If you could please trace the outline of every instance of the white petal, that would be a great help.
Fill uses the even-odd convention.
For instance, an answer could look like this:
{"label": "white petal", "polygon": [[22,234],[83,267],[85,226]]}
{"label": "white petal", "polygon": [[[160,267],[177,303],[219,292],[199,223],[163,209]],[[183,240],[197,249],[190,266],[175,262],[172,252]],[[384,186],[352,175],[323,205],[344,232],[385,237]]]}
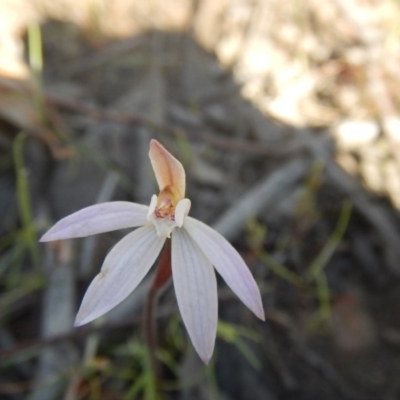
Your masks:
{"label": "white petal", "polygon": [[152,221],[153,217],[153,214],[155,210],[157,203],[157,195],[154,194],[151,198],[151,200],[147,213],[146,217],[147,221]]}
{"label": "white petal", "polygon": [[190,235],[207,257],[228,285],[251,311],[260,319],[265,320],[265,316],[260,293],[256,283],[252,275],[247,266],[239,254],[227,240],[217,232],[205,224],[191,217],[187,217],[184,224],[183,229],[186,229]]}
{"label": "white petal", "polygon": [[185,198],[179,201],[175,209],[175,220],[176,224],[178,227],[182,227],[185,219],[187,216],[190,210],[191,206],[191,202],[190,200]]}
{"label": "white petal", "polygon": [[211,264],[200,249],[187,233],[181,229],[176,229],[172,234],[172,264],[173,280],[179,308],[185,325],[192,342],[201,359],[207,364],[212,356],[216,335],[218,315],[218,310],[217,287],[215,273]]}
{"label": "white petal", "polygon": [[66,217],[57,222],[48,232],[44,234],[40,240],[42,242],[81,237],[120,229],[137,227],[147,223],[146,217],[148,209],[147,206],[129,202],[121,201],[113,201],[89,206]]}
{"label": "white petal", "polygon": [[125,299],[137,286],[142,280],[154,263],[160,252],[165,241],[157,236],[156,231],[152,225],[146,225],[125,236],[120,242],[115,245],[106,258],[100,272],[91,283],[84,297],[79,311],[75,321],[75,326],[79,326],[87,323],[103,315]]}

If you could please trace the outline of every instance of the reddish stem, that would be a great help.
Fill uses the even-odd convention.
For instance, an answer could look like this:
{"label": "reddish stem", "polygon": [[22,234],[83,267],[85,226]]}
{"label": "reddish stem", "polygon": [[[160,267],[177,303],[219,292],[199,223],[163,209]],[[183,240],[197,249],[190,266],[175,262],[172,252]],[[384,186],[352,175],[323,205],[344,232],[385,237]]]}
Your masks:
{"label": "reddish stem", "polygon": [[171,242],[168,238],[163,249],[156,274],[148,293],[144,311],[144,335],[149,354],[151,366],[156,379],[158,379],[158,367],[155,354],[157,342],[157,322],[156,318],[157,296],[162,288],[166,285],[170,278],[172,273],[171,266]]}

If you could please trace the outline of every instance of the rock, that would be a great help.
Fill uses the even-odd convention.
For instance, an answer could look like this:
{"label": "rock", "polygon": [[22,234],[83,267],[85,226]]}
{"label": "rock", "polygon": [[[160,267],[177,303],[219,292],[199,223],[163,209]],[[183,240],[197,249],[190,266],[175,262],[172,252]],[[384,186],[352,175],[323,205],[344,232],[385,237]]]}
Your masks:
{"label": "rock", "polygon": [[379,127],[376,121],[370,120],[348,120],[342,122],[336,126],[333,130],[333,134],[336,140],[338,147],[345,150],[357,150],[360,146],[364,146],[370,144],[379,137]]}

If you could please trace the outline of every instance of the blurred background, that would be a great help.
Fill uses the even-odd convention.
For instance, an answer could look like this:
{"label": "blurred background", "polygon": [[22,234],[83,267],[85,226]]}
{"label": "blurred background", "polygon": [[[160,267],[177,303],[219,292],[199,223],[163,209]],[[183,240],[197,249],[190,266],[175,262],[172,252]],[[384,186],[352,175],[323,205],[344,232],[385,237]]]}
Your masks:
{"label": "blurred background", "polygon": [[[395,400],[400,398],[400,109],[400,4],[398,0],[167,0],[81,0],[1,0],[0,5],[0,400],[146,399],[253,400]],[[118,231],[78,240],[39,244],[37,239],[57,220],[86,206],[111,200],[126,200],[147,204],[157,189],[148,158],[149,139],[156,138],[186,166],[188,196],[192,201],[191,215],[211,225],[227,237],[244,258],[261,288],[267,321],[259,322],[221,281],[219,287],[219,324],[216,348],[210,366],[204,366],[195,353],[183,327],[171,283],[161,295],[157,307],[159,380],[153,378],[143,337],[142,312],[153,271],[125,302],[91,325],[73,329],[73,321],[84,292],[111,247],[128,232]]]}

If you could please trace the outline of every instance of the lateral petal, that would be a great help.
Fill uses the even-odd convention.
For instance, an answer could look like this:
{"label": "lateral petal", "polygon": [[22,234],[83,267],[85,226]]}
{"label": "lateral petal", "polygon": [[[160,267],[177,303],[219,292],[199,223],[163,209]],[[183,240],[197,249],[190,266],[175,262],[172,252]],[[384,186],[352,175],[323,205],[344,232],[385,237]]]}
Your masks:
{"label": "lateral petal", "polygon": [[180,229],[183,225],[184,221],[188,214],[190,210],[191,206],[191,201],[188,199],[183,199],[178,202],[178,203],[175,210],[175,220],[176,224]]}
{"label": "lateral petal", "polygon": [[126,298],[137,286],[142,280],[156,260],[161,250],[165,240],[158,237],[154,226],[149,224],[138,229],[129,234],[116,244],[106,257],[100,272],[94,279],[87,290],[81,305],[75,321],[75,326],[79,326],[90,322],[106,313]]}
{"label": "lateral petal", "polygon": [[40,240],[42,242],[81,237],[85,237],[91,235],[120,229],[137,227],[147,223],[146,217],[148,210],[148,206],[138,204],[124,201],[113,201],[89,206],[66,217],[57,222],[51,229],[44,234]]}
{"label": "lateral petal", "polygon": [[247,307],[261,320],[265,320],[265,316],[259,289],[250,271],[242,258],[233,246],[221,235],[216,231],[205,224],[191,217],[187,217],[183,226],[204,253],[227,284],[236,294]]}
{"label": "lateral petal", "polygon": [[157,181],[160,191],[169,185],[175,188],[178,192],[182,200],[185,194],[185,188],[186,184],[185,179],[185,172],[182,164],[163,147],[158,141],[153,139],[150,143],[150,147],[149,156]]}
{"label": "lateral petal", "polygon": [[185,325],[194,347],[202,360],[207,364],[212,356],[216,336],[218,317],[218,309],[217,286],[215,274],[214,270],[210,262],[192,239],[184,229],[176,229],[172,234],[172,263],[173,281],[179,308]]}

